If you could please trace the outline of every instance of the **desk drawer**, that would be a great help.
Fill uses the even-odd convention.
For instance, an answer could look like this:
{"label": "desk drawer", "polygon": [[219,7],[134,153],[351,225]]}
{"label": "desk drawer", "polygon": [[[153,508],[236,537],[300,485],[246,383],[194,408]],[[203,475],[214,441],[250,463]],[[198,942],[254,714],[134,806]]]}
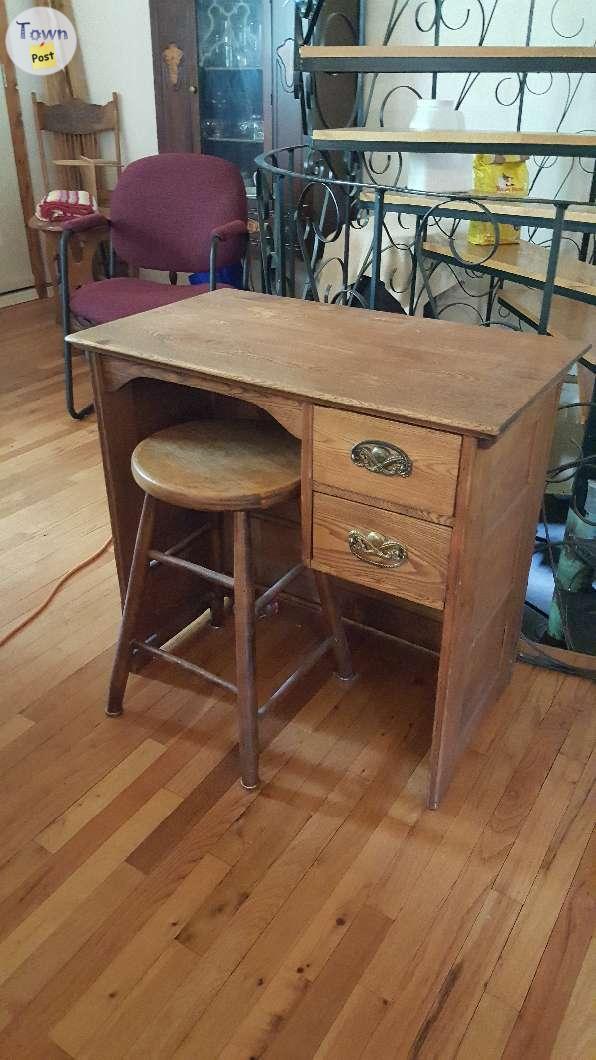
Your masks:
{"label": "desk drawer", "polygon": [[[449,517],[453,514],[461,444],[461,438],[454,434],[395,422],[357,413],[317,407],[314,412],[313,439],[313,476],[315,487],[327,492],[326,487],[350,492],[374,503],[410,507],[422,513],[427,512]],[[385,455],[390,463],[382,463]]]}
{"label": "desk drawer", "polygon": [[353,502],[321,494],[315,494],[313,514],[313,567],[351,581],[437,608],[443,608],[451,533],[449,528]]}

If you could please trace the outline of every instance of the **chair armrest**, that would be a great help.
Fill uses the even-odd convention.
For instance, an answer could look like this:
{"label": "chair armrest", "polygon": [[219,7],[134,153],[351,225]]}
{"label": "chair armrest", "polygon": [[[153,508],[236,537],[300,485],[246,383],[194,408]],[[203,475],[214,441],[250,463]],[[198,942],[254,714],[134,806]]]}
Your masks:
{"label": "chair armrest", "polygon": [[211,235],[210,268],[210,291],[216,291],[217,248],[220,243],[224,243],[230,240],[244,237],[248,242],[249,231],[247,223],[242,220],[233,220],[213,229]]}
{"label": "chair armrest", "polygon": [[110,219],[100,213],[90,214],[73,218],[63,223],[63,231],[72,232],[81,232],[90,229],[100,227],[110,227]]}
{"label": "chair armrest", "polygon": [[221,242],[225,242],[231,239],[248,234],[248,227],[246,222],[241,220],[235,220],[226,223],[213,229],[211,236],[212,240],[216,239]]}
{"label": "chair armrest", "polygon": [[109,230],[110,224],[110,219],[97,211],[96,213],[70,219],[63,224],[59,244],[60,293],[62,308],[63,327],[65,336],[70,330],[70,305],[69,282],[69,243],[72,235],[93,229],[102,228]]}

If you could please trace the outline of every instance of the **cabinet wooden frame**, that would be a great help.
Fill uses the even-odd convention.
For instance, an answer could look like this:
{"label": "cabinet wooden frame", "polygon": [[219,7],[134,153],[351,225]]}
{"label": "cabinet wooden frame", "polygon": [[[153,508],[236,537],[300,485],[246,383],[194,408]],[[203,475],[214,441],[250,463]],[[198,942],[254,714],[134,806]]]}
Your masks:
{"label": "cabinet wooden frame", "polygon": [[[154,84],[159,152],[180,151],[201,152],[201,90],[199,64],[200,33],[197,16],[197,0],[149,0],[153,59]],[[301,111],[293,90],[294,65],[293,38],[295,30],[294,2],[285,4],[278,0],[261,0],[263,9],[262,46],[264,151],[302,140]],[[321,110],[321,119],[336,125],[347,121],[354,106],[357,84],[354,74],[324,75],[319,78],[315,95]],[[361,0],[329,0],[326,39],[339,45],[353,42],[350,27],[359,25]]]}
{"label": "cabinet wooden frame", "polygon": [[[201,90],[199,56],[199,31],[196,0],[149,0],[158,145],[160,152],[172,151],[202,153],[201,114]],[[272,95],[272,45],[270,19],[264,17],[262,31],[263,69],[263,99],[264,149],[269,150],[273,144]],[[270,7],[270,0],[263,0],[263,10],[267,13]]]}

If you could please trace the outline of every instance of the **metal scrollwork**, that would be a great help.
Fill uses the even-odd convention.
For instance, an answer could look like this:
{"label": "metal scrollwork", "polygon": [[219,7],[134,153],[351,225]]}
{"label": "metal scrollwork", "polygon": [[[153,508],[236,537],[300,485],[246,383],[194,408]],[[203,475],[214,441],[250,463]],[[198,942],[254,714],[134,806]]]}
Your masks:
{"label": "metal scrollwork", "polygon": [[412,474],[413,464],[408,455],[399,447],[387,442],[372,440],[366,440],[358,443],[351,449],[351,458],[354,464],[372,473],[390,476],[408,477]]}
{"label": "metal scrollwork", "polygon": [[[494,299],[493,263],[502,252],[503,224],[519,226],[521,239],[545,246],[560,226],[554,243],[575,251],[583,262],[596,260],[595,231],[575,234],[562,219],[542,225],[536,217],[540,203],[554,207],[560,198],[579,206],[596,198],[593,158],[534,156],[529,158],[529,198],[511,198],[512,216],[506,221],[498,196],[476,195],[468,190],[472,182],[471,162],[467,190],[435,195],[418,192],[418,204],[409,208],[413,193],[407,186],[408,155],[363,143],[344,152],[304,146],[272,153],[259,160],[261,196],[259,207],[263,238],[263,285],[266,290],[334,304],[408,312],[461,319],[464,299],[487,298],[486,309],[473,305],[470,311],[488,327]],[[517,129],[523,131],[531,117],[525,112],[540,99],[552,107],[551,126],[556,132],[580,131],[579,107],[584,105],[587,85],[585,74],[536,70],[489,79],[479,72],[465,74],[454,85],[452,75],[424,73],[412,80],[383,73],[360,74],[355,88],[356,111],[343,124],[374,128],[406,128],[418,97],[442,96],[448,85],[458,107],[478,103],[478,94],[487,88],[497,109],[508,108]],[[391,44],[414,31],[435,45],[447,44],[457,30],[457,44],[476,45],[493,44],[505,0],[389,0],[380,25],[375,11],[375,31],[381,44]],[[333,28],[341,19],[328,0],[298,0],[296,7],[296,82],[306,131],[326,125],[317,102],[317,79],[337,75],[300,69],[300,45],[323,44],[337,34]],[[530,48],[536,41],[538,25],[537,4],[530,2],[523,17],[523,37]],[[585,20],[576,6],[563,35],[589,34],[588,0]],[[554,34],[562,35],[563,0],[547,0]],[[487,241],[480,246],[469,245],[467,235],[470,220],[483,222]],[[357,40],[358,27],[342,23],[340,36]],[[460,285],[455,298],[445,296],[450,282]],[[477,282],[479,276],[489,277],[488,291]],[[551,306],[548,291],[542,303]],[[541,313],[543,328],[549,310]]]}
{"label": "metal scrollwork", "polygon": [[408,559],[408,553],[406,547],[397,541],[387,537],[376,531],[361,531],[357,529],[350,529],[347,537],[349,549],[354,556],[364,562],[374,566],[389,569],[396,569],[403,565]]}
{"label": "metal scrollwork", "polygon": [[[410,38],[415,44],[415,36],[435,45],[455,44],[480,46],[498,43],[499,20],[506,16],[506,0],[391,0],[379,31],[379,43],[386,45]],[[584,74],[552,73],[545,71],[526,74],[509,73],[495,81],[476,71],[464,74],[458,88],[449,74],[448,95],[454,97],[456,110],[466,102],[479,104],[481,95],[488,91],[497,107],[514,111],[516,128],[522,131],[532,123],[531,108],[533,98],[540,96],[550,108],[549,126],[558,132],[574,131],[581,108],[588,104]],[[358,107],[350,119],[342,123],[381,128],[399,122],[405,128],[411,117],[404,88],[425,96],[441,97],[447,87],[444,74],[428,73],[428,82],[419,77],[414,84],[400,84],[398,93],[394,81],[381,72],[359,77],[357,93]],[[530,47],[541,42],[536,39],[546,23],[556,42],[594,43],[591,21],[594,6],[583,0],[546,0],[541,10],[534,0],[529,0],[522,15],[521,38]],[[579,181],[588,186],[582,175],[592,176],[592,165],[585,168],[581,158],[574,158],[564,173],[556,193],[550,186],[559,169],[559,158],[530,158],[530,193],[540,192],[553,199],[560,195],[577,198]],[[379,186],[397,186],[402,180],[402,156],[363,150],[360,161],[367,180]],[[300,43],[318,42],[325,43],[325,28],[330,19],[326,0],[314,0],[309,4],[297,4]],[[314,90],[307,102],[310,73],[297,71],[297,91],[303,100],[304,132],[310,132],[314,121],[324,125],[316,107],[316,78],[325,74],[314,75]]]}
{"label": "metal scrollwork", "polygon": [[[369,141],[358,137],[344,150],[303,145],[271,152],[257,159],[262,283],[267,292],[348,307],[472,322],[482,326],[526,330],[529,325],[501,300],[501,258],[507,262],[505,244],[511,236],[504,226],[519,228],[522,243],[531,241],[544,262],[544,281],[536,286],[540,296],[533,325],[542,334],[547,333],[558,282],[561,247],[581,262],[596,264],[596,228],[586,208],[596,201],[596,176],[592,154],[529,156],[529,192],[519,197],[473,193],[471,163],[463,189],[432,193],[408,187],[408,153],[379,147],[375,135]],[[595,134],[583,116],[589,97],[591,67],[550,71],[536,62],[525,74],[506,64],[500,77],[478,71],[454,75],[446,66],[433,73],[431,66],[411,80],[384,72],[359,73],[354,87],[355,106],[344,125],[372,129],[407,129],[417,98],[453,97],[456,108],[471,108],[472,127],[480,102],[489,127],[500,128],[499,109],[507,108],[517,132],[532,128],[538,106],[548,114],[548,127],[557,133]],[[366,25],[382,46],[407,40],[439,46],[452,43],[477,46],[498,44],[499,26],[507,16],[505,0],[388,0],[381,25],[376,8]],[[589,0],[527,0],[520,15],[519,37],[529,49],[541,42],[544,30],[555,35],[549,43],[593,44],[596,28]],[[300,59],[300,45],[327,43],[329,0],[298,0],[296,7],[296,96],[300,101],[305,134],[325,125],[317,103],[317,79],[337,76],[315,67],[311,73]],[[408,560],[404,545],[374,530],[346,529],[346,547],[361,562],[380,568],[396,568]],[[350,456],[355,465],[379,475],[409,475],[408,455],[382,441],[367,439],[355,445]],[[556,475],[573,473],[576,493],[587,463],[596,459],[592,450],[556,469]],[[566,296],[594,305],[596,298],[571,287]],[[480,243],[470,242],[469,221],[482,224]],[[563,601],[560,608],[566,641],[572,642]]]}

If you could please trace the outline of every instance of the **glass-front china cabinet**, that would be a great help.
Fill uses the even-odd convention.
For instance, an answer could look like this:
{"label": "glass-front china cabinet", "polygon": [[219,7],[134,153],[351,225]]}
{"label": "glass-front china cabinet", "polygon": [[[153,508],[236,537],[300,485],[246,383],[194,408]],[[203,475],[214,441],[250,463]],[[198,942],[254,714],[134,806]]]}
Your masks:
{"label": "glass-front china cabinet", "polygon": [[[153,60],[159,151],[200,151],[233,160],[242,170],[249,195],[254,195],[254,158],[264,151],[302,142],[300,108],[293,91],[295,0],[150,0]],[[355,80],[353,75],[319,74],[312,88],[326,125],[344,125],[353,107]],[[315,43],[355,44],[359,20],[359,0],[327,0],[327,14]]]}
{"label": "glass-front china cabinet", "polygon": [[300,109],[293,93],[294,33],[294,0],[150,0],[158,139],[160,151],[192,151],[212,154],[234,161],[242,171],[249,195],[254,195],[254,158],[265,150],[302,141]]}

